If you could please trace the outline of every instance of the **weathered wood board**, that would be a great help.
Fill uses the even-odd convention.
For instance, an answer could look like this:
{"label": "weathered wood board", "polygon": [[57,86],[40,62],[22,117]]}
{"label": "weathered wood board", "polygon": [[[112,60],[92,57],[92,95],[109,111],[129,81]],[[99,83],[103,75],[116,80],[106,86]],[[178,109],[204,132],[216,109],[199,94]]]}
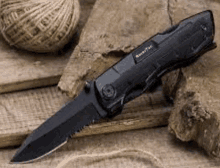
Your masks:
{"label": "weathered wood board", "polygon": [[[11,146],[20,145],[25,138],[30,133],[35,129],[47,119],[57,112],[62,106],[71,99],[63,94],[55,87],[48,87],[46,88],[42,88],[30,90],[11,93],[3,94],[0,95],[0,109],[1,113],[0,118],[0,147],[4,147]],[[156,126],[167,125],[171,107],[165,100],[163,96],[161,89],[153,94],[145,94],[129,103],[125,107],[122,114],[109,121],[104,120],[94,124],[87,127],[73,137],[97,134],[121,131],[129,130],[134,129],[147,128]]]}
{"label": "weathered wood board", "polygon": [[[0,93],[8,92],[44,86],[53,85],[57,84],[63,72],[63,70],[66,65],[73,50],[78,41],[78,37],[76,34],[73,39],[62,51],[55,53],[40,54],[19,50],[13,47],[9,46],[7,42],[3,38],[0,34]],[[80,33],[82,28],[86,22],[95,1],[95,0],[86,0],[80,1],[81,9],[81,15],[78,27],[78,36]]]}
{"label": "weathered wood board", "polygon": [[220,40],[220,1],[214,0],[197,0],[193,1],[187,0],[178,0],[180,1],[170,0],[169,10],[172,21],[175,23],[184,18],[199,12],[209,9],[213,11],[215,22],[215,40],[217,44],[217,49],[208,52],[202,56],[192,65],[167,74],[163,79],[164,92],[175,99],[174,109],[169,120],[169,130],[183,141],[195,141],[209,153],[214,156],[220,156],[220,80],[220,46],[219,48]]}
{"label": "weathered wood board", "polygon": [[0,38],[0,93],[8,92],[25,89],[38,87],[57,84],[59,80],[64,68],[68,61],[70,53],[66,53],[61,55],[53,54],[39,54],[22,51],[16,49],[9,46],[4,40],[2,36]]}
{"label": "weathered wood board", "polygon": [[97,77],[126,54],[130,52],[145,41],[155,34],[162,31],[170,26],[170,19],[167,10],[168,2],[163,0],[142,0],[138,1],[134,0],[126,1],[128,0],[97,0],[94,6],[90,16],[82,32],[79,42],[74,51],[66,67],[58,85],[61,90],[68,93],[69,97],[75,97],[83,87],[85,80],[91,80]]}

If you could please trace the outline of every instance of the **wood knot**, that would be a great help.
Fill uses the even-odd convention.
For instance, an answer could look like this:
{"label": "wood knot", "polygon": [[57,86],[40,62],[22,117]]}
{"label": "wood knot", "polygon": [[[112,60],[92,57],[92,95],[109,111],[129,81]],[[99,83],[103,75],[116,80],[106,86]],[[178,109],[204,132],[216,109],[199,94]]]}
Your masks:
{"label": "wood knot", "polygon": [[184,123],[187,128],[191,128],[198,122],[204,122],[206,120],[211,118],[211,114],[207,111],[205,107],[201,105],[202,104],[198,101],[194,100],[189,103],[189,102],[183,106],[183,107],[180,112],[183,119]]}

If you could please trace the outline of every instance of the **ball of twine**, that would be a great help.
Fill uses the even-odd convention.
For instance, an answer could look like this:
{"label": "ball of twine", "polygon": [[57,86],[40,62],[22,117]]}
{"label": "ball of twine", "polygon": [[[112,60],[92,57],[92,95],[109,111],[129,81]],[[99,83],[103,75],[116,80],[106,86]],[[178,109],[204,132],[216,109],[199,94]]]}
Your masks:
{"label": "ball of twine", "polygon": [[1,0],[0,15],[0,20],[1,32],[3,36],[9,44],[17,47],[31,51],[38,52],[52,52],[56,51],[60,49],[71,40],[72,37],[76,30],[80,15],[80,6],[78,0]]}

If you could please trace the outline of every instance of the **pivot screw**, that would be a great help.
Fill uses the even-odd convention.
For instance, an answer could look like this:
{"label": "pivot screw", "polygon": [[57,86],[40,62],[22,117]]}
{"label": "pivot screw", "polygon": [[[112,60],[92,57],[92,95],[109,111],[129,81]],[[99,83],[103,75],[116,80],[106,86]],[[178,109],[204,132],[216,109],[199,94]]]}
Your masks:
{"label": "pivot screw", "polygon": [[105,98],[108,99],[114,98],[115,94],[115,90],[112,85],[108,84],[106,85],[102,88],[102,92]]}

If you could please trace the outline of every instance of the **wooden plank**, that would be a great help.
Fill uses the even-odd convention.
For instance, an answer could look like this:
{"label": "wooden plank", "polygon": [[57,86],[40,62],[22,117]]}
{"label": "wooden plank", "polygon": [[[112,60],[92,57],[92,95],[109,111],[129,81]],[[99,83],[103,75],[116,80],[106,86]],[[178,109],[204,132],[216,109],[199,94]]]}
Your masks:
{"label": "wooden plank", "polygon": [[53,54],[39,54],[22,51],[11,47],[5,42],[2,36],[0,36],[0,93],[26,89],[49,85],[55,85],[59,80],[64,68],[68,61],[70,53],[66,53],[61,55]]}
{"label": "wooden plank", "polygon": [[[66,65],[73,50],[78,40],[78,37],[76,34],[73,39],[62,51],[54,53],[40,54],[35,53],[17,49],[8,45],[0,34],[0,93],[2,93],[20,90],[51,85],[54,85],[58,83],[62,74],[63,70]],[[78,27],[78,35],[80,34],[82,28],[86,22],[89,16],[91,10],[96,0],[88,0],[86,1],[80,1],[81,9],[81,15]]]}
{"label": "wooden plank", "polygon": [[[0,95],[0,109],[1,113],[0,118],[0,147],[12,146],[21,144],[25,137],[56,112],[63,106],[63,104],[67,103],[70,99],[59,91],[56,87],[50,87],[44,88],[37,89],[18,92],[10,93]],[[167,124],[171,108],[169,104],[165,100],[161,91],[158,91],[153,94],[146,94],[128,103],[125,107],[121,115],[117,116],[113,119],[108,121],[104,120],[94,124],[87,127],[82,131],[74,136],[75,137],[97,134],[121,131],[151,127],[165,125]]]}

